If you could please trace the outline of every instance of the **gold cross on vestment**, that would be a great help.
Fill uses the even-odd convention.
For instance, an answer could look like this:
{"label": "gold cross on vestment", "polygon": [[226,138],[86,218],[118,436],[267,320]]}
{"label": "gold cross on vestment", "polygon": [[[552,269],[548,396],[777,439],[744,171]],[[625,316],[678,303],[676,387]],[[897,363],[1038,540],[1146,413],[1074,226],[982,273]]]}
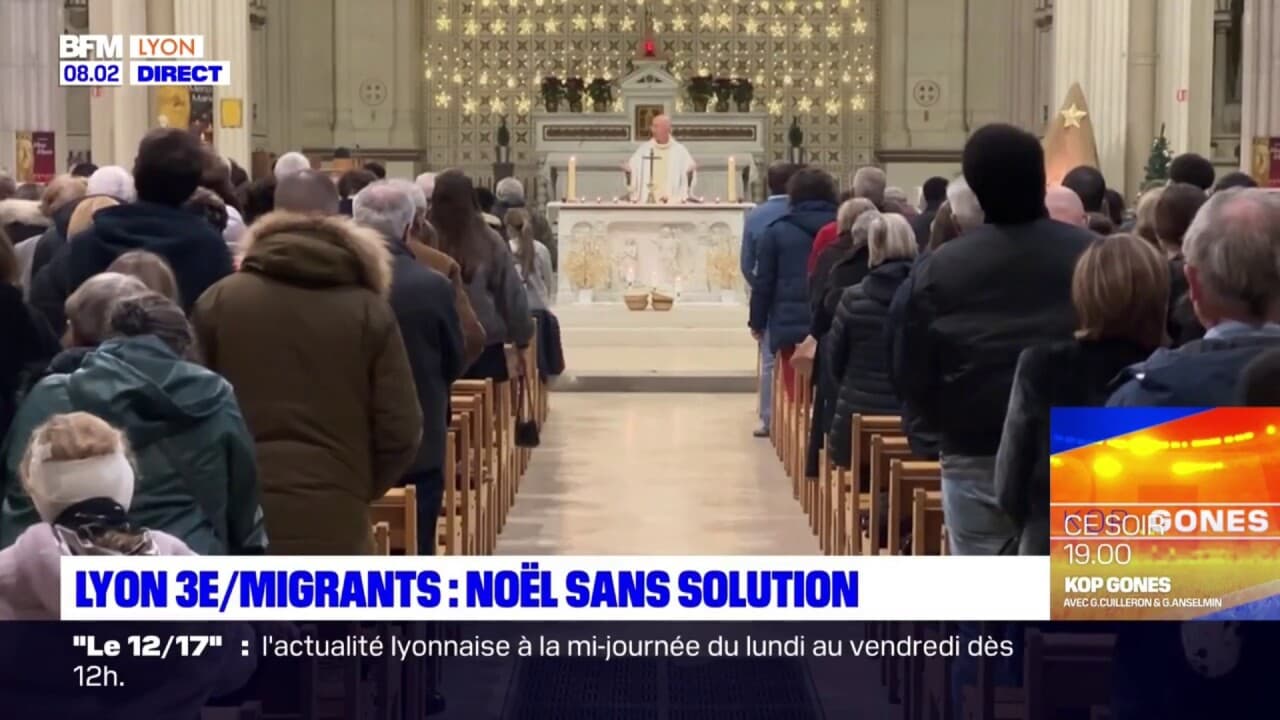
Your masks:
{"label": "gold cross on vestment", "polygon": [[1069,128],[1073,127],[1078,128],[1082,127],[1080,121],[1087,116],[1088,113],[1078,108],[1076,104],[1072,103],[1068,108],[1059,112],[1064,122],[1064,127]]}

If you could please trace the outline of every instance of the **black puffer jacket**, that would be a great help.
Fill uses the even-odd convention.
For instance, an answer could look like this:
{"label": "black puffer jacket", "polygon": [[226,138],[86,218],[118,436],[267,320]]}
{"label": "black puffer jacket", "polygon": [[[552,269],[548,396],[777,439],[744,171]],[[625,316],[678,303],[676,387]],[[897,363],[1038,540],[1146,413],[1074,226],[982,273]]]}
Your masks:
{"label": "black puffer jacket", "polygon": [[835,377],[839,379],[839,389],[829,442],[833,461],[844,468],[849,466],[851,453],[850,420],[852,413],[897,415],[902,409],[889,377],[889,340],[884,330],[889,314],[890,304],[898,288],[910,274],[912,263],[908,260],[893,260],[873,268],[861,282],[845,290],[841,298],[826,345],[828,366]]}

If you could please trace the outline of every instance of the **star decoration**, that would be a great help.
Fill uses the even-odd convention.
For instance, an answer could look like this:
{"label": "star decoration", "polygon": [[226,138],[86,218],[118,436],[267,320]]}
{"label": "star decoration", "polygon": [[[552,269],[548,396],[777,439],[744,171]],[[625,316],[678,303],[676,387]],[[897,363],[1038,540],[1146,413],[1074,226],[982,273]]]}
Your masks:
{"label": "star decoration", "polygon": [[635,22],[633,18],[628,16],[622,19],[620,23],[620,27],[622,31],[626,32],[630,32],[634,28]]}
{"label": "star decoration", "polygon": [[479,85],[483,86],[487,86],[489,83],[489,75],[487,71],[482,71],[478,79]]}
{"label": "star decoration", "polygon": [[464,34],[471,36],[477,35],[479,26],[476,20],[472,19],[468,19],[464,25]]}
{"label": "star decoration", "polygon": [[587,19],[580,14],[575,14],[571,21],[575,31],[585,31],[587,27]]}
{"label": "star decoration", "polygon": [[773,116],[779,116],[782,114],[783,106],[782,102],[777,99],[772,99],[767,102],[767,106],[769,113]]}
{"label": "star decoration", "polygon": [[830,116],[837,116],[840,112],[840,103],[838,99],[833,98],[825,101],[825,107],[826,113]]}
{"label": "star decoration", "polygon": [[826,26],[825,32],[827,39],[839,39],[842,30],[838,24],[830,24]]}
{"label": "star decoration", "polygon": [[526,17],[520,20],[518,26],[518,33],[522,35],[532,35],[534,28],[534,23],[530,18]]}
{"label": "star decoration", "polygon": [[699,26],[703,29],[711,29],[714,27],[715,17],[709,12],[704,12],[699,18]]}
{"label": "star decoration", "polygon": [[787,0],[784,6],[787,13],[795,13],[797,5],[796,0]]}
{"label": "star decoration", "polygon": [[797,100],[797,109],[802,113],[808,114],[812,110],[813,104],[813,100],[807,96],[803,96]]}
{"label": "star decoration", "polygon": [[653,25],[654,31],[659,33],[663,32],[664,27],[664,23],[660,20],[653,20]]}
{"label": "star decoration", "polygon": [[875,74],[873,70],[867,70],[863,77],[864,81],[869,84],[875,82]]}
{"label": "star decoration", "polygon": [[728,13],[722,12],[716,17],[716,24],[720,29],[727,30],[731,27],[732,18]]}
{"label": "star decoration", "polygon": [[603,31],[607,29],[607,16],[602,12],[598,12],[590,18],[594,29]]}
{"label": "star decoration", "polygon": [[473,98],[467,97],[462,104],[462,110],[464,115],[469,115],[474,114],[477,108],[477,103]]}
{"label": "star decoration", "polygon": [[786,33],[786,28],[784,24],[778,21],[774,21],[770,26],[770,33],[772,37],[779,38],[785,37]]}
{"label": "star decoration", "polygon": [[436,25],[438,31],[447,32],[451,29],[451,19],[445,15],[441,15],[436,18]]}
{"label": "star decoration", "polygon": [[501,97],[496,97],[491,99],[489,104],[491,113],[500,114],[505,113],[506,107],[505,103]]}
{"label": "star decoration", "polygon": [[450,97],[448,93],[442,91],[442,92],[435,94],[435,100],[436,106],[440,108],[445,108],[449,107],[450,101]]}
{"label": "star decoration", "polygon": [[851,0],[841,0],[841,7],[846,9],[850,7],[851,5]]}
{"label": "star decoration", "polygon": [[558,20],[554,18],[549,18],[544,21],[544,31],[548,34],[556,34],[558,27]]}
{"label": "star decoration", "polygon": [[789,87],[793,85],[793,78],[790,74],[786,74],[783,78],[783,83],[784,87]]}
{"label": "star decoration", "polygon": [[759,22],[754,18],[749,18],[745,21],[744,28],[748,35],[755,35],[759,29]]}
{"label": "star decoration", "polygon": [[864,96],[860,94],[852,96],[850,103],[851,109],[855,111],[861,111],[866,109],[866,101]]}
{"label": "star decoration", "polygon": [[531,108],[531,102],[529,98],[525,96],[522,96],[516,100],[515,106],[516,112],[521,115],[527,115]]}
{"label": "star decoration", "polygon": [[861,18],[857,18],[850,26],[855,34],[861,35],[866,33],[868,26],[867,22]]}
{"label": "star decoration", "polygon": [[463,81],[462,73],[456,72],[452,75],[451,81],[455,84],[461,84]]}
{"label": "star decoration", "polygon": [[1064,127],[1069,128],[1081,128],[1080,121],[1087,116],[1087,112],[1081,110],[1073,103],[1066,109],[1059,112],[1062,117],[1064,122]]}
{"label": "star decoration", "polygon": [[798,31],[799,37],[803,40],[811,40],[813,33],[813,29],[807,22],[800,25]]}
{"label": "star decoration", "polygon": [[671,22],[672,30],[676,32],[683,32],[686,30],[688,21],[683,15],[676,15]]}

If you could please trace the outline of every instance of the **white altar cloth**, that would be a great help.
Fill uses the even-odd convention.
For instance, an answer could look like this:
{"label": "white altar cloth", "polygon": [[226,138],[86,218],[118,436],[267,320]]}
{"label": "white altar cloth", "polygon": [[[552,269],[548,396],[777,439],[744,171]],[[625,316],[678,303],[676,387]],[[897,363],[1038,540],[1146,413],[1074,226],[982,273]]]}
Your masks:
{"label": "white altar cloth", "polygon": [[697,204],[561,203],[548,203],[548,214],[557,220],[558,257],[560,302],[619,302],[629,289],[663,291],[688,302],[745,302],[745,291],[740,269],[739,256],[745,214],[754,205],[718,203]]}

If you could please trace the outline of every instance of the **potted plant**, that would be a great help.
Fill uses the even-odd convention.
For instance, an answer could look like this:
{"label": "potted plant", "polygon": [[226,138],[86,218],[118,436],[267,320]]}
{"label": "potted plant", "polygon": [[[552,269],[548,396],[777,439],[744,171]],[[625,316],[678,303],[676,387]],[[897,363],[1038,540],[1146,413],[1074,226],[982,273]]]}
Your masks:
{"label": "potted plant", "polygon": [[594,112],[600,113],[609,112],[613,101],[613,87],[609,80],[598,77],[593,79],[586,89],[587,95],[592,99]]}
{"label": "potted plant", "polygon": [[729,112],[731,100],[734,94],[734,81],[729,78],[717,78],[714,80],[713,91],[716,99],[715,106],[715,112]]}
{"label": "potted plant", "polygon": [[548,112],[558,112],[560,103],[564,99],[566,92],[564,84],[560,78],[552,76],[547,76],[542,80],[541,87],[541,94],[545,107]]}
{"label": "potted plant", "polygon": [[754,96],[754,90],[752,82],[745,78],[739,78],[734,81],[733,94],[733,98],[736,103],[739,112],[750,112],[752,103]]}
{"label": "potted plant", "polygon": [[569,104],[569,108],[571,112],[579,113],[583,112],[583,101],[585,86],[584,81],[579,77],[572,77],[565,80],[565,97]]}
{"label": "potted plant", "polygon": [[714,95],[714,81],[710,76],[699,75],[690,78],[687,91],[695,112],[705,112],[711,97]]}

